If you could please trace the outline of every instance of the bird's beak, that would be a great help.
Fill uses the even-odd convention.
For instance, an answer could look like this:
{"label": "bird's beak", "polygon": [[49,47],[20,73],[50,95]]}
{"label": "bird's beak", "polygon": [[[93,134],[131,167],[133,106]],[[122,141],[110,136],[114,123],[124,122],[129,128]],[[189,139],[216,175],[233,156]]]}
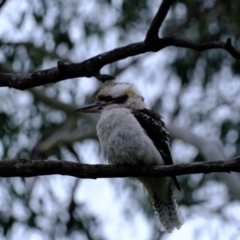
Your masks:
{"label": "bird's beak", "polygon": [[97,103],[93,103],[85,106],[81,108],[74,110],[77,112],[93,113],[99,113],[99,112],[103,107],[107,105],[107,103],[101,102],[95,102]]}

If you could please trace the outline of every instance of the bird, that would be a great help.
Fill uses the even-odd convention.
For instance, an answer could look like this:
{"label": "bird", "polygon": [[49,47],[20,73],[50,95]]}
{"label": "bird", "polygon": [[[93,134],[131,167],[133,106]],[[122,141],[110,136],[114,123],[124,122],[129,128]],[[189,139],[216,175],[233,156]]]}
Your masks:
{"label": "bird", "polygon": [[[164,165],[172,165],[173,162],[170,150],[170,137],[162,117],[158,113],[148,109],[145,103],[144,98],[139,91],[133,84],[122,82],[113,82],[104,87],[97,95],[95,103],[90,104],[76,110],[77,112],[96,113],[100,113],[100,118],[97,124],[97,133],[103,155],[110,164],[121,165],[133,165],[141,167]],[[159,230],[170,233],[175,229],[180,229],[184,222],[173,192],[174,184],[180,190],[179,184],[175,176],[167,177],[136,177],[144,186],[148,194],[156,215],[159,220]]]}

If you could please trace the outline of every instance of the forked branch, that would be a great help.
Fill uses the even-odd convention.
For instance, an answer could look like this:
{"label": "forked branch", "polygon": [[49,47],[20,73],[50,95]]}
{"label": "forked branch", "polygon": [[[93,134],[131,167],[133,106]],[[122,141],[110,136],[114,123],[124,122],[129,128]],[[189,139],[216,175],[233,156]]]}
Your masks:
{"label": "forked branch", "polygon": [[148,52],[156,52],[161,50],[164,48],[171,46],[186,48],[198,51],[203,51],[213,49],[223,49],[230,53],[235,59],[240,59],[240,52],[232,46],[231,40],[229,37],[226,42],[217,41],[204,43],[196,43],[175,37],[167,37],[159,38],[158,35],[159,30],[171,6],[176,0],[163,0],[148,30],[144,41],[135,43],[122,47],[117,48],[107,52],[98,55],[80,63],[69,64],[59,61],[57,67],[44,70],[37,71],[33,73],[0,73],[0,87],[8,87],[23,90],[42,85],[53,83],[72,78],[81,77],[95,77],[101,81],[106,81],[114,79],[114,77],[108,74],[101,74],[100,71],[105,65],[130,57],[142,54]]}

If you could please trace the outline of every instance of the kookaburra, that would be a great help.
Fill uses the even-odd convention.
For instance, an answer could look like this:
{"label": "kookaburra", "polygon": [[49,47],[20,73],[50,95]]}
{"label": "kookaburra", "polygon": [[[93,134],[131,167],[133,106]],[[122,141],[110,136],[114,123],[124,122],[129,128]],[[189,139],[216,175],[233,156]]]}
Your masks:
{"label": "kookaburra", "polygon": [[[96,102],[76,110],[89,113],[100,113],[100,119],[97,125],[97,134],[99,138],[102,151],[105,158],[112,164],[147,166],[162,165],[171,165],[173,163],[170,151],[170,143],[169,134],[163,121],[161,116],[157,113],[147,109],[143,98],[137,89],[133,85],[126,83],[111,83],[101,90],[96,97]],[[173,181],[179,190],[180,188],[178,182],[175,176],[157,178],[155,177],[140,177],[136,178],[144,185],[148,193],[154,209],[160,221],[160,231],[172,232],[175,228],[179,229],[183,223],[183,220],[173,193]]]}

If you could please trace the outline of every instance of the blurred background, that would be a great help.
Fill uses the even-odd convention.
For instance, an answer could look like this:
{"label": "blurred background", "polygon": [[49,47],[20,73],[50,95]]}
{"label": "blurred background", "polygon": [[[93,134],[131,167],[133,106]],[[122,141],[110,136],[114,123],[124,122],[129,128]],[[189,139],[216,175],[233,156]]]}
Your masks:
{"label": "blurred background", "polygon": [[[18,240],[67,239],[105,240],[136,239],[140,240],[177,239],[225,239],[233,240],[240,239],[240,205],[239,174],[225,174],[191,175],[178,177],[182,190],[175,193],[186,222],[180,230],[169,234],[160,233],[148,197],[141,186],[126,179],[113,179],[83,180],[60,175],[28,178],[0,178],[0,239]],[[171,134],[173,160],[177,163],[226,159],[240,154],[240,77],[240,62],[232,58],[226,51],[217,49],[201,52],[174,47],[170,47],[156,53],[149,53],[129,58],[106,66],[101,70],[116,77],[116,81],[133,83],[140,89],[149,107],[159,112],[163,116]],[[143,41],[150,23],[160,4],[160,0],[147,1],[107,0],[83,1],[71,0],[66,1],[54,0],[7,0],[0,10],[0,72],[28,72],[55,67],[58,60],[71,63],[81,62],[100,53],[138,41]],[[95,130],[98,116],[77,114],[72,111],[76,108],[94,101],[96,93],[105,85],[93,78],[81,78],[68,80],[23,91],[6,88],[0,88],[0,160],[8,160],[18,158],[67,160],[91,164],[104,163]],[[212,0],[176,1],[169,12],[160,31],[161,36],[176,36],[197,42],[226,41],[227,37],[231,37],[233,45],[240,50],[239,1]]]}

